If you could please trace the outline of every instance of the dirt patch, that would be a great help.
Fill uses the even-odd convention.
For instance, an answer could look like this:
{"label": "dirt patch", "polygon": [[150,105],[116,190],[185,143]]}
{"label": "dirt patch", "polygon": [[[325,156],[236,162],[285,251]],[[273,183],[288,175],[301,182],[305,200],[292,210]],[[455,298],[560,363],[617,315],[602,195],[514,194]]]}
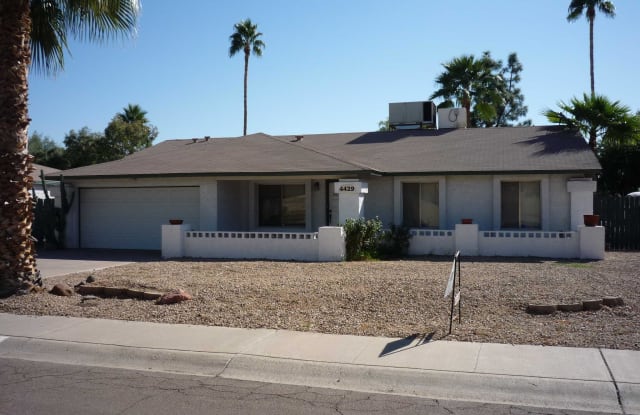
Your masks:
{"label": "dirt patch", "polygon": [[[61,297],[45,294],[33,294],[0,300],[0,312],[39,315],[53,315],[253,328],[268,328],[343,334],[403,337],[418,333],[434,333],[434,339],[507,343],[599,347],[640,350],[640,253],[607,253],[605,260],[592,262],[521,258],[462,258],[462,325],[454,324],[454,333],[447,337],[449,301],[442,298],[451,263],[451,257],[427,257],[396,261],[345,262],[341,263],[310,263],[254,261],[163,261],[134,264],[93,272],[98,284],[125,288],[164,291],[181,288],[193,294],[193,300],[168,306],[159,306],[151,302],[134,299],[100,299],[94,307],[82,307],[81,296]],[[577,313],[561,312],[543,316],[526,314],[527,303],[571,304],[586,298],[601,298],[620,295],[624,300],[624,306]],[[63,282],[72,286],[85,279],[88,273],[45,279],[48,286]]]}

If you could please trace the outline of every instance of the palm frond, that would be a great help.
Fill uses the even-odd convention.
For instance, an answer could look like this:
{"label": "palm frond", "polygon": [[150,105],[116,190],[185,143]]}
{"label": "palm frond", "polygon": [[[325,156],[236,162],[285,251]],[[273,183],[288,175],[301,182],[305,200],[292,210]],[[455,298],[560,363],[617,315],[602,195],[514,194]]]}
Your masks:
{"label": "palm frond", "polygon": [[38,72],[49,74],[55,74],[64,68],[64,53],[70,53],[67,42],[68,36],[83,41],[105,41],[120,37],[127,37],[135,35],[137,21],[140,11],[140,5],[139,0],[31,0],[31,8],[32,28],[31,35],[32,67]]}
{"label": "palm frond", "polygon": [[36,72],[44,74],[51,73],[56,73],[62,69],[64,65],[64,54],[69,52],[67,41],[66,30],[64,19],[63,10],[59,8],[57,2],[49,0],[32,0],[30,4],[32,24],[30,37],[31,41],[30,45],[32,58],[31,67]]}

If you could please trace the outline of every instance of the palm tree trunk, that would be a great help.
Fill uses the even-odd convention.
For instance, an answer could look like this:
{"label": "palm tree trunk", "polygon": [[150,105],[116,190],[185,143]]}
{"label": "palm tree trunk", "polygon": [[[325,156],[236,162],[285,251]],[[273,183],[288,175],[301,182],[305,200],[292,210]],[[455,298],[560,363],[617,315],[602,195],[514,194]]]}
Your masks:
{"label": "palm tree trunk", "polygon": [[593,34],[594,20],[589,18],[589,26],[590,34],[589,32],[590,40],[590,77],[591,97],[595,96],[594,77],[594,49]]}
{"label": "palm tree trunk", "polygon": [[244,122],[243,135],[246,136],[247,134],[247,98],[248,76],[248,70],[249,56],[249,52],[245,51],[245,59],[244,82]]}
{"label": "palm tree trunk", "polygon": [[19,289],[23,281],[33,280],[35,273],[34,245],[31,239],[32,211],[32,201],[29,192],[32,180],[29,174],[32,170],[31,157],[27,152],[27,131],[29,123],[27,99],[28,89],[28,69],[31,57],[30,50],[30,0],[1,0],[0,5],[0,297],[11,295]]}

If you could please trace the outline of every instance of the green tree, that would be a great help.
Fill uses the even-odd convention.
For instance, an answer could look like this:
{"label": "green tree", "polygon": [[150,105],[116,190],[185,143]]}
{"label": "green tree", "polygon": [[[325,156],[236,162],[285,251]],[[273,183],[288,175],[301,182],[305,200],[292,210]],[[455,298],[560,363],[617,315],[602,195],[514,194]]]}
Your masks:
{"label": "green tree", "polygon": [[[151,146],[153,141],[158,135],[157,128],[141,120],[146,120],[146,117],[139,118],[135,121],[126,121],[127,118],[122,116],[122,114],[117,114],[111,121],[105,130],[103,139],[99,142],[99,151],[101,155],[101,161],[108,161],[120,159],[135,152]],[[147,114],[143,110],[141,114]]]}
{"label": "green tree", "polygon": [[602,168],[602,172],[598,179],[598,191],[612,194],[625,195],[636,190],[640,189],[640,174],[638,174],[638,166],[640,166],[640,139],[634,144],[619,144],[615,143],[600,145],[598,151],[598,157]]}
{"label": "green tree", "polygon": [[66,135],[64,140],[65,148],[65,156],[70,169],[98,163],[104,161],[101,148],[104,136],[99,133],[91,132],[87,127],[83,127],[78,131],[72,130]]}
{"label": "green tree", "polygon": [[442,98],[443,102],[438,106],[441,108],[456,105],[464,107],[468,113],[467,126],[480,127],[505,126],[527,114],[527,109],[524,105],[524,97],[517,86],[523,68],[515,53],[510,54],[507,65],[503,66],[501,60],[494,60],[488,50],[478,59],[473,55],[463,55],[443,64],[445,70],[436,79],[437,89],[429,99]]}
{"label": "green tree", "polygon": [[385,119],[387,120],[382,120],[378,122],[378,131],[384,132],[387,131],[391,131],[391,129],[389,123],[389,118]]}
{"label": "green tree", "polygon": [[[512,53],[508,56],[507,63],[500,71],[500,75],[502,87],[500,93],[501,98],[496,104],[496,117],[495,126],[508,126],[521,118],[526,116],[528,109],[524,104],[524,96],[518,85],[521,79],[520,75],[523,69],[523,65],[519,61],[516,53]],[[531,125],[531,120],[526,120],[520,123],[522,125]]]}
{"label": "green tree", "polygon": [[68,167],[65,157],[65,152],[63,147],[59,146],[49,137],[43,136],[35,130],[29,138],[28,145],[28,153],[33,156],[33,162],[42,165],[59,169],[64,169]]}
{"label": "green tree", "polygon": [[122,112],[115,115],[123,121],[129,123],[136,122],[140,122],[144,124],[148,123],[148,119],[146,117],[147,111],[143,110],[139,105],[135,104],[129,104],[124,108]]}
{"label": "green tree", "polygon": [[139,12],[139,1],[132,0],[1,0],[0,5],[0,175],[4,178],[0,183],[0,199],[4,203],[0,215],[0,296],[12,295],[24,281],[32,280],[36,272],[33,243],[31,239],[32,210],[29,192],[31,163],[27,150],[29,118],[28,113],[28,69],[32,63],[35,70],[50,74],[61,70],[64,66],[64,55],[68,50],[67,35],[81,40],[98,41],[134,33]]}
{"label": "green tree", "polygon": [[234,32],[230,37],[231,45],[229,49],[229,56],[232,57],[240,51],[244,52],[244,120],[243,135],[247,135],[247,98],[248,76],[248,71],[249,57],[251,53],[259,57],[262,56],[263,50],[266,46],[263,41],[259,39],[262,33],[258,31],[257,25],[252,23],[250,19],[246,19],[234,25]]}
{"label": "green tree", "polygon": [[590,79],[591,95],[595,95],[594,69],[593,34],[594,23],[597,10],[605,16],[611,18],[615,17],[615,7],[612,1],[604,0],[572,0],[568,8],[567,20],[570,22],[576,21],[584,14],[589,23],[589,35]]}
{"label": "green tree", "polygon": [[564,125],[579,130],[588,141],[590,147],[595,152],[599,140],[604,144],[631,144],[638,141],[640,132],[640,117],[632,113],[630,109],[618,101],[612,102],[605,96],[584,94],[582,100],[575,97],[571,99],[569,104],[562,102],[557,103],[560,111],[548,109],[543,113],[550,122]]}

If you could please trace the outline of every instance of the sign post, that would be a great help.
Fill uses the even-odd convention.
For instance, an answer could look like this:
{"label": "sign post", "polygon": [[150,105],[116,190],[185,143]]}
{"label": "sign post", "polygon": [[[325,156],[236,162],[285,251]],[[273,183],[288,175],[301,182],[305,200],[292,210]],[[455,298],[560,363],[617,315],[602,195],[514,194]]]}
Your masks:
{"label": "sign post", "polygon": [[[460,251],[457,251],[454,257],[449,277],[444,294],[444,299],[451,295],[450,321],[449,328],[449,334],[452,334],[452,326],[455,310],[455,306],[458,305],[458,320],[460,325],[462,323],[461,316],[461,279],[460,256]],[[456,289],[456,275],[457,277],[457,292]]]}

